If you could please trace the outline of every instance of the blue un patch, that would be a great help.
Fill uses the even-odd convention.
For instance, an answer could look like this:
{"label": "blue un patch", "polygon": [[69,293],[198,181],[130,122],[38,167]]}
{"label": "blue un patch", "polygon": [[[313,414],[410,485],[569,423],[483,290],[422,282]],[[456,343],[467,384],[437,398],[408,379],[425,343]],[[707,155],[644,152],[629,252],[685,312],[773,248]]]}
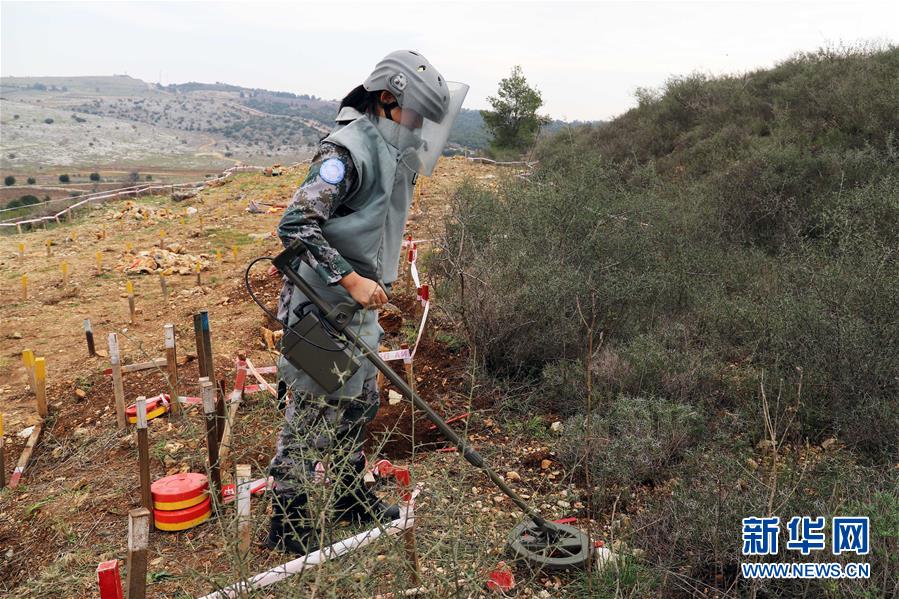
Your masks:
{"label": "blue un patch", "polygon": [[336,158],[329,158],[323,162],[319,170],[319,176],[326,182],[330,184],[338,184],[344,179],[346,168],[343,162]]}

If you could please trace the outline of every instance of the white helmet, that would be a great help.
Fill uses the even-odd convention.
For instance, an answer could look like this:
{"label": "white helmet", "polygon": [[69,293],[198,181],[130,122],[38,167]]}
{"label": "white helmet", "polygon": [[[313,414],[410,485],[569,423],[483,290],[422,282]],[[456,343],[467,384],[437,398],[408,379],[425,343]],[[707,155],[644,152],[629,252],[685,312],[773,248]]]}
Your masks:
{"label": "white helmet", "polygon": [[[402,127],[393,127],[396,139],[391,140],[398,147],[414,147],[418,157],[416,170],[427,175],[431,174],[442,151],[469,88],[466,84],[445,81],[443,77],[423,55],[410,50],[399,50],[389,54],[379,62],[363,84],[364,89],[370,92],[386,90],[396,98],[396,103],[404,112]],[[395,105],[384,104],[387,119]],[[410,134],[417,140],[410,145],[408,138]]]}

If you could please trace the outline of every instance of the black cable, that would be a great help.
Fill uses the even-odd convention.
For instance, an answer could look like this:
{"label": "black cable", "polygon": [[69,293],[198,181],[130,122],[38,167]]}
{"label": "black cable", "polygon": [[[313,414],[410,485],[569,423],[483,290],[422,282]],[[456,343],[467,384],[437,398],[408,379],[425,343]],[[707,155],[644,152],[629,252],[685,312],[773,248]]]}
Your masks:
{"label": "black cable", "polygon": [[[256,263],[265,260],[273,263],[274,259],[269,256],[261,256],[251,261],[247,266],[245,270],[245,287],[252,300],[274,321],[281,323],[281,320],[266,307],[257,297],[252,289],[250,281],[250,270]],[[317,344],[291,327],[286,321],[281,324],[296,336],[302,339],[307,343],[319,349],[333,353],[342,352],[349,346],[349,341],[344,338],[342,346],[336,349],[323,347]],[[334,338],[336,330],[328,323],[326,318],[319,317],[319,321],[325,330]],[[289,313],[287,319],[289,321]]]}

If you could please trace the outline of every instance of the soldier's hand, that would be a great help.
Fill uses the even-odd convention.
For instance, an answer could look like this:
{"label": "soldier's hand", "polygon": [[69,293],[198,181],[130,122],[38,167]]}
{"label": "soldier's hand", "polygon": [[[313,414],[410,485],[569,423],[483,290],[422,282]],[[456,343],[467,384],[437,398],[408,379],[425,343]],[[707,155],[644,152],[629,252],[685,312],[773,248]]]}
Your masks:
{"label": "soldier's hand", "polygon": [[377,282],[361,276],[355,272],[351,272],[342,278],[338,283],[342,286],[349,292],[353,299],[366,308],[379,308],[388,302],[388,298],[385,292]]}

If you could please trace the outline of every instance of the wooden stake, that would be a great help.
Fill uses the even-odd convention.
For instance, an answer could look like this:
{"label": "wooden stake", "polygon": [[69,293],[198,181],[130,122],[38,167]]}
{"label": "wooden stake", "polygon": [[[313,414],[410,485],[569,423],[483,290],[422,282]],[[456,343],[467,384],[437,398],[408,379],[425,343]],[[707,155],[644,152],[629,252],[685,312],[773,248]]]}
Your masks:
{"label": "wooden stake", "polygon": [[214,384],[206,377],[202,377],[200,381],[201,387],[201,394],[206,422],[206,431],[211,487],[210,492],[215,510],[220,502],[221,480],[219,465],[219,451],[216,427],[215,398]]}
{"label": "wooden stake", "polygon": [[62,279],[63,287],[66,288],[68,287],[69,266],[67,262],[62,262],[60,266],[62,274]]}
{"label": "wooden stake", "polygon": [[144,507],[129,511],[127,577],[127,599],[146,599],[146,578],[148,562],[147,552],[148,548],[150,521],[150,511]]}
{"label": "wooden stake", "polygon": [[126,242],[126,253],[131,253],[133,247],[131,242],[129,241],[130,242]]}
{"label": "wooden stake", "polygon": [[95,256],[96,260],[97,273],[100,274],[102,273],[102,252],[98,251],[97,251]]}
{"label": "wooden stake", "polygon": [[[382,372],[379,370],[377,374],[377,387],[379,395],[382,393],[385,385],[385,378]],[[389,349],[387,346],[381,345],[379,349],[380,352],[388,351]]]}
{"label": "wooden stake", "polygon": [[170,395],[172,399],[170,410],[172,416],[177,417],[181,415],[181,407],[178,398],[178,382],[177,361],[174,324],[164,324],[164,338],[166,354],[166,360]]}
{"label": "wooden stake", "polygon": [[27,301],[28,293],[28,285],[27,278],[28,280],[27,274],[23,274],[21,277],[22,299]]}
{"label": "wooden stake", "polygon": [[113,386],[116,408],[117,424],[120,431],[126,429],[127,425],[121,367],[120,360],[119,347],[116,333],[110,333],[108,337],[108,346],[110,359],[112,368]]}
{"label": "wooden stake", "polygon": [[139,396],[136,401],[136,406],[137,410],[136,415],[136,427],[138,451],[139,463],[139,471],[141,491],[141,504],[146,510],[151,510],[153,506],[152,503],[150,473],[150,464],[146,408],[146,396]]}
{"label": "wooden stake", "polygon": [[46,253],[47,257],[51,257],[52,255],[52,244],[51,240],[47,239],[45,243],[46,243]]}
{"label": "wooden stake", "polygon": [[238,247],[236,244],[232,246],[232,252],[234,261],[237,262],[238,256]]}
{"label": "wooden stake", "polygon": [[17,487],[23,475],[24,471],[27,466],[43,427],[43,420],[35,425],[33,430],[30,436],[15,468],[9,483],[9,487],[13,488]]}
{"label": "wooden stake", "polygon": [[165,231],[160,229],[159,233],[160,241],[160,248],[164,248],[165,235]]}
{"label": "wooden stake", "polygon": [[24,257],[25,248],[25,244],[21,242],[18,245],[18,256],[21,261]]}
{"label": "wooden stake", "polygon": [[[415,391],[415,380],[413,370],[413,366],[411,358],[407,359],[404,359],[404,368],[407,378],[408,384],[413,391]],[[410,349],[408,343],[402,343],[400,348],[406,350]]]}
{"label": "wooden stake", "polygon": [[225,464],[228,458],[231,446],[232,428],[236,418],[237,411],[241,402],[246,379],[247,372],[246,355],[238,353],[237,371],[234,388],[231,394],[227,405],[228,411],[225,420],[219,445],[220,449],[219,453],[220,463]]}
{"label": "wooden stake", "polygon": [[215,381],[215,375],[213,354],[211,346],[211,333],[208,312],[204,310],[199,313],[201,339],[203,346],[203,358],[205,362],[205,374],[211,381]]}
{"label": "wooden stake", "polygon": [[220,263],[222,262],[222,258],[221,251],[218,249],[215,250],[216,259],[217,263],[221,264]]}
{"label": "wooden stake", "polygon": [[[220,380],[218,384],[215,403],[216,410],[216,435],[219,448],[221,449],[223,435],[227,416],[226,411],[224,385],[224,380]],[[221,457],[219,461],[221,462]]]}
{"label": "wooden stake", "polygon": [[159,276],[160,281],[161,289],[164,301],[167,303],[169,299],[169,295],[168,286],[167,282],[166,275],[161,272]]}
{"label": "wooden stake", "polygon": [[250,465],[238,464],[236,469],[237,509],[238,540],[238,547],[241,554],[246,555],[250,547],[251,494],[250,492],[251,476],[251,469]]}
{"label": "wooden stake", "polygon": [[48,417],[48,409],[46,397],[46,363],[44,357],[37,357],[34,361],[35,393],[38,414],[42,418]]}
{"label": "wooden stake", "polygon": [[196,279],[196,284],[198,287],[202,285],[201,278],[201,266],[199,262],[198,261],[195,265]]}
{"label": "wooden stake", "polygon": [[130,318],[130,323],[135,323],[135,304],[133,282],[129,279],[126,283],[126,290],[128,297],[129,310]]}
{"label": "wooden stake", "polygon": [[193,315],[193,320],[195,335],[196,350],[198,361],[199,377],[208,377],[208,373],[206,371],[206,366],[207,364],[204,353],[204,340],[202,330],[201,315],[198,313]]}
{"label": "wooden stake", "polygon": [[3,414],[0,412],[0,490],[6,486],[5,465],[5,448],[4,444],[5,442],[3,434]]}
{"label": "wooden stake", "polygon": [[118,564],[118,560],[109,560],[99,564],[97,568],[97,578],[100,596],[100,599],[124,599],[121,577]]}
{"label": "wooden stake", "polygon": [[419,574],[420,570],[418,557],[416,547],[415,529],[414,525],[406,529],[402,533],[405,545],[406,556],[409,563],[410,573],[410,579],[413,585],[420,586],[420,578]]}
{"label": "wooden stake", "polygon": [[88,352],[90,357],[94,357],[97,355],[96,352],[94,338],[91,323],[89,319],[83,319],[83,326],[87,344]]}

